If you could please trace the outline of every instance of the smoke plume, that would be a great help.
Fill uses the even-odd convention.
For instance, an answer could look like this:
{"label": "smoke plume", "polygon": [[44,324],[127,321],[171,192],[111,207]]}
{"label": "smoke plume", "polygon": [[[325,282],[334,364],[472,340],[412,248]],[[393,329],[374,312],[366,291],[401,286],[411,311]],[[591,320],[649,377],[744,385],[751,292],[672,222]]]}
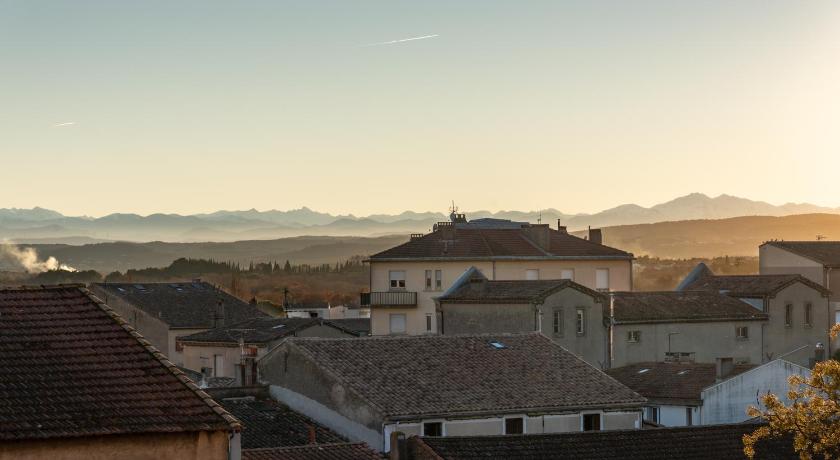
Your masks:
{"label": "smoke plume", "polygon": [[8,243],[0,243],[0,259],[5,259],[17,264],[29,273],[39,273],[49,271],[59,270],[73,272],[77,271],[75,268],[62,264],[54,257],[50,257],[43,261],[39,260],[38,252],[33,248],[24,248]]}

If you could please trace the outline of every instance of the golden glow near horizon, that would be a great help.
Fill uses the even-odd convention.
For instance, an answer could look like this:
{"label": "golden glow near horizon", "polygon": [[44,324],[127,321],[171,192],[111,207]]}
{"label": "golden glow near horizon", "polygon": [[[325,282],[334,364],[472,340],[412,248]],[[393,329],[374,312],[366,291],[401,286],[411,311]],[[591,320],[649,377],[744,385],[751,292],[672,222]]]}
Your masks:
{"label": "golden glow near horizon", "polygon": [[111,212],[205,212],[220,209],[287,209],[305,206],[324,212],[359,215],[445,209],[452,198],[466,209],[558,209],[564,212],[594,212],[628,202],[647,206],[692,192],[735,195],[780,204],[793,201],[840,207],[834,187],[840,156],[840,2],[763,1],[680,3],[666,1],[396,2],[367,0],[358,2],[288,1],[244,6],[222,2],[116,4],[103,1],[0,1],[0,208],[42,206],[70,214],[102,215]]}

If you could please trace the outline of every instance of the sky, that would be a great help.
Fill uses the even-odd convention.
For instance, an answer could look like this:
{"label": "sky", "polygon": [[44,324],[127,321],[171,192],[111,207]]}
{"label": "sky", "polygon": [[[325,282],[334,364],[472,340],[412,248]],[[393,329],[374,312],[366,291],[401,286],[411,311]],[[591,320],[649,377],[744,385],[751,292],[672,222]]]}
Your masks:
{"label": "sky", "polygon": [[141,2],[0,0],[0,208],[42,206],[69,214],[98,216],[113,212],[206,212],[222,209],[289,209],[305,206],[325,212],[362,214],[445,210],[453,199],[466,209],[558,209],[564,212],[593,212],[628,202],[647,206],[692,192],[724,193],[776,203],[803,202],[840,207],[836,186],[840,162],[840,2],[791,0],[651,1],[340,0],[262,1],[145,1]]}

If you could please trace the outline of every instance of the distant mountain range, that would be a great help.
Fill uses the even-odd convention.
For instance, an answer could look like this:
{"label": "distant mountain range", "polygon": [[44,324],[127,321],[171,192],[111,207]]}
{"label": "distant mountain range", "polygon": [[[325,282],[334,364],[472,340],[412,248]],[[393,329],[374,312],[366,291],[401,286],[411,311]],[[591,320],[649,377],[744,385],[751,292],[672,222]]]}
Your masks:
{"label": "distant mountain range", "polygon": [[[220,211],[207,214],[184,215],[172,214],[153,214],[146,216],[134,214],[113,214],[98,218],[66,216],[58,212],[37,207],[32,209],[0,209],[0,239],[24,243],[55,243],[78,244],[106,241],[165,241],[170,242],[233,241],[283,238],[301,236],[378,236],[429,231],[436,222],[449,219],[445,213],[406,211],[396,215],[380,214],[361,217],[317,212],[305,207],[287,211],[270,210]],[[744,216],[781,216],[819,213],[840,214],[840,208],[830,208],[807,204],[788,203],[780,206],[727,195],[712,198],[703,194],[695,193],[647,208],[633,204],[622,205],[593,214],[567,214],[553,208],[536,211],[466,211],[468,219],[489,217],[519,221],[550,223],[554,227],[558,220],[572,231],[586,228],[644,224],[660,222],[705,219],[722,219]]]}

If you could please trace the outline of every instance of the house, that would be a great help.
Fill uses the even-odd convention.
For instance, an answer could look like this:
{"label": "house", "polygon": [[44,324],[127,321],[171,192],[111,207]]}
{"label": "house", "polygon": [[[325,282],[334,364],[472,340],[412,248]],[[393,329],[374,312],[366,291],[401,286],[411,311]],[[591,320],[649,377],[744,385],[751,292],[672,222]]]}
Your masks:
{"label": "house", "polygon": [[243,451],[242,460],[383,460],[382,456],[368,448],[364,443],[337,443],[333,444],[322,444],[276,448],[253,449]]}
{"label": "house", "polygon": [[756,405],[756,395],[770,393],[777,395],[784,404],[789,405],[793,402],[786,397],[789,387],[788,379],[792,376],[799,375],[807,378],[811,375],[809,369],[783,359],[774,360],[740,373],[734,373],[728,378],[704,388],[701,394],[702,404],[700,423],[705,424],[739,423],[750,419],[746,414],[746,408],[751,405]]}
{"label": "house", "polygon": [[[638,363],[607,370],[606,373],[649,400],[643,413],[645,421],[666,426],[688,426],[701,424],[701,411],[703,402],[701,394],[704,389],[733,375],[739,374],[755,367],[754,363],[737,365],[730,360],[720,359],[715,363],[675,362],[654,362]],[[740,407],[742,419],[746,419],[746,406]]]}
{"label": "house", "polygon": [[240,423],[200,389],[111,308],[80,286],[63,285],[54,287],[0,289],[0,360],[4,368],[0,375],[0,406],[2,410],[0,429],[0,459],[30,460],[131,458],[136,459],[194,459],[223,460],[239,458]]}
{"label": "house", "polygon": [[762,348],[763,362],[781,357],[803,366],[811,366],[815,359],[824,359],[826,351],[831,354],[829,331],[834,319],[829,307],[830,292],[821,285],[799,274],[716,275],[703,265],[694,270],[682,283],[681,288],[687,290],[702,290],[720,293],[742,300],[768,316],[768,320],[759,332],[763,343]]}
{"label": "house", "polygon": [[717,292],[701,291],[667,291],[663,292],[612,292],[613,309],[612,332],[613,341],[611,367],[620,367],[635,363],[669,360],[686,360],[704,363],[715,363],[718,358],[734,358],[735,362],[758,364],[762,362],[763,326],[768,320],[767,314],[740,300]]}
{"label": "house", "polygon": [[212,329],[176,338],[176,344],[183,358],[184,367],[195,371],[199,371],[207,377],[237,378],[239,382],[246,383],[251,379],[256,360],[263,356],[268,350],[284,338],[291,336],[314,337],[355,337],[361,334],[338,323],[315,318],[287,318],[257,317],[227,326]]}
{"label": "house", "polygon": [[488,280],[476,267],[471,267],[440,297],[436,298],[438,314],[439,333],[446,335],[492,333],[540,332],[597,368],[606,368],[609,363],[609,336],[608,332],[609,300],[606,295],[570,280]]}
{"label": "house", "polygon": [[829,299],[832,318],[832,325],[840,321],[840,241],[769,241],[759,246],[759,269],[761,275],[792,274],[799,274],[830,291]]}
{"label": "house", "polygon": [[268,384],[273,398],[353,441],[362,441],[378,451],[390,451],[390,433],[454,436],[601,430],[640,428],[644,398],[570,353],[540,333],[445,336],[377,336],[353,339],[288,338],[263,357],[258,364],[261,383]]}
{"label": "house", "polygon": [[[413,436],[408,439],[404,455],[394,460],[457,460],[481,458],[493,458],[511,460],[528,460],[532,459],[555,460],[573,459],[578,460],[629,459],[662,460],[742,460],[746,458],[743,451],[743,436],[756,430],[761,425],[753,424],[732,424],[728,425],[702,426],[599,432],[521,435],[517,436],[423,437]],[[760,440],[756,446],[756,458],[764,460],[799,460],[790,437],[781,437]]]}
{"label": "house", "polygon": [[253,318],[268,316],[254,306],[226,293],[220,289],[208,283],[197,280],[189,283],[95,283],[90,286],[90,291],[101,298],[171,360],[179,366],[184,366],[184,358],[176,343],[176,338],[218,327],[237,323]]}
{"label": "house", "polygon": [[364,319],[370,317],[370,309],[367,307],[362,307],[355,305],[332,305],[327,302],[316,302],[318,303],[295,304],[289,304],[282,307],[286,317],[295,318],[307,318],[314,317],[333,320],[334,319]]}
{"label": "house", "polygon": [[572,236],[561,226],[554,230],[547,224],[533,224],[497,219],[480,219],[468,221],[465,215],[452,213],[449,222],[436,223],[432,233],[411,235],[410,241],[371,256],[368,260],[371,269],[369,291],[361,295],[361,305],[371,307],[372,335],[403,334],[434,334],[440,331],[436,321],[434,297],[440,296],[464,271],[474,266],[490,280],[547,280],[570,279],[593,290],[632,290],[632,254],[602,244],[602,235],[599,229],[590,230],[588,239]]}

